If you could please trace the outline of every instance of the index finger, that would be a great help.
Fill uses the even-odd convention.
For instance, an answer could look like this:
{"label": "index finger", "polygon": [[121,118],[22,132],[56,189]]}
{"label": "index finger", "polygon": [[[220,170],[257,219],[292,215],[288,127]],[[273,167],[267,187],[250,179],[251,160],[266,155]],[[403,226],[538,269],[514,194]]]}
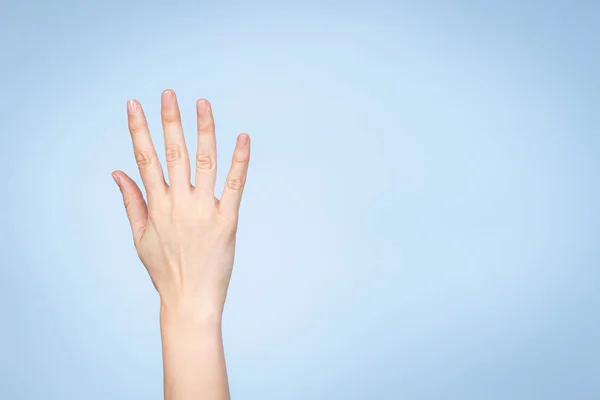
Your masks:
{"label": "index finger", "polygon": [[162,169],[150,135],[146,119],[141,106],[136,100],[129,100],[127,104],[128,116],[128,124],[132,139],[135,156],[143,183],[145,187],[149,202],[153,195],[166,191],[167,185],[165,181]]}

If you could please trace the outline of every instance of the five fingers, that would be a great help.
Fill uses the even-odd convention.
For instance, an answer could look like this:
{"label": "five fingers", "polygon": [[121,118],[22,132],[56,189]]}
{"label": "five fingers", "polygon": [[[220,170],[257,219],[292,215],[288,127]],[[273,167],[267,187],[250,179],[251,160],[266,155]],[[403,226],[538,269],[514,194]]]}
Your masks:
{"label": "five fingers", "polygon": [[233,216],[237,215],[241,200],[243,191],[245,185],[250,155],[250,139],[248,135],[244,133],[238,136],[232,160],[232,164],[227,177],[225,187],[220,201],[219,208],[222,214]]}
{"label": "five fingers", "polygon": [[[156,198],[167,193],[169,187],[165,181],[161,165],[153,145],[146,119],[140,104],[134,100],[130,100],[127,105],[129,130],[131,134],[135,156],[143,183],[146,189],[149,204]],[[190,178],[190,163],[182,127],[179,109],[175,93],[171,90],[165,90],[162,95],[161,106],[161,115],[165,141],[167,165],[170,184],[175,191],[191,189]],[[196,191],[202,203],[213,204],[216,175],[216,142],[214,121],[209,101],[202,99],[196,103],[197,109],[198,143],[195,163],[196,171]],[[219,210],[223,215],[232,216],[237,215],[246,179],[250,154],[250,140],[248,135],[244,133],[238,136],[230,169],[227,176],[225,187],[219,205]],[[113,175],[122,192],[134,234],[134,240],[140,240],[136,235],[141,235],[145,229],[148,214],[147,207],[139,188],[128,176],[118,170]]]}

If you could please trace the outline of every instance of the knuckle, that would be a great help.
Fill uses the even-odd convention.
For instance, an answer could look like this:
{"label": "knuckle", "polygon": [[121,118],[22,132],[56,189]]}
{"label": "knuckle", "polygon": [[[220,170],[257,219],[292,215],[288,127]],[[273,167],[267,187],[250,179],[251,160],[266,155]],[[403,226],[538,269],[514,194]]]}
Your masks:
{"label": "knuckle", "polygon": [[203,154],[198,153],[196,156],[196,168],[199,170],[212,170],[213,168],[213,164],[212,159],[209,155]]}
{"label": "knuckle", "polygon": [[235,159],[234,157],[234,162],[240,164],[247,164],[249,161],[249,157],[246,155],[236,155]]}
{"label": "knuckle", "polygon": [[162,115],[162,119],[165,124],[171,124],[179,122],[180,118],[179,113],[175,110],[165,110]]}
{"label": "knuckle", "polygon": [[128,214],[136,205],[137,204],[139,204],[139,197],[135,195],[125,195],[123,198],[123,204]]}
{"label": "knuckle", "polygon": [[213,120],[208,118],[205,118],[198,122],[198,131],[200,135],[205,134],[211,134],[215,131],[215,126]]}
{"label": "knuckle", "polygon": [[140,169],[145,169],[149,167],[151,165],[152,161],[152,157],[150,153],[146,151],[138,151],[136,155],[136,160],[137,164]]}
{"label": "knuckle", "polygon": [[127,197],[124,197],[123,199],[123,203],[126,210],[129,211],[132,203],[131,198]]}
{"label": "knuckle", "polygon": [[238,191],[242,189],[243,185],[243,181],[241,177],[237,176],[232,176],[227,179],[227,185],[231,190]]}
{"label": "knuckle", "polygon": [[166,161],[169,163],[174,163],[178,161],[181,157],[181,153],[178,147],[176,146],[168,146],[166,150]]}
{"label": "knuckle", "polygon": [[131,119],[128,124],[129,130],[132,135],[136,135],[137,134],[142,130],[142,126],[139,122],[134,119]]}

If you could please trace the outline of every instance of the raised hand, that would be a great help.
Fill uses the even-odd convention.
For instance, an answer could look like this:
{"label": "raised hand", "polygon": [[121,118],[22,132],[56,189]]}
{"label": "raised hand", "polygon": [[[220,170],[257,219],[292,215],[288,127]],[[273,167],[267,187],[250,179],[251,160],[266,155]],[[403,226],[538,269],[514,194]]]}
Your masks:
{"label": "raised hand", "polygon": [[121,191],[132,230],[135,247],[161,298],[161,329],[163,336],[163,354],[165,365],[165,398],[173,400],[192,398],[215,399],[228,398],[227,381],[221,341],[221,317],[233,266],[239,208],[246,179],[250,153],[250,140],[247,134],[239,134],[221,200],[215,198],[216,162],[215,127],[210,103],[202,99],[197,101],[198,145],[193,165],[196,169],[195,187],[190,182],[191,165],[184,137],[176,95],[171,89],[162,93],[161,113],[165,144],[169,184],[166,183],[158,156],[154,148],[144,113],[138,101],[130,100],[127,105],[128,118],[135,156],[147,195],[147,203],[135,182],[122,171],[113,171],[113,176]]}

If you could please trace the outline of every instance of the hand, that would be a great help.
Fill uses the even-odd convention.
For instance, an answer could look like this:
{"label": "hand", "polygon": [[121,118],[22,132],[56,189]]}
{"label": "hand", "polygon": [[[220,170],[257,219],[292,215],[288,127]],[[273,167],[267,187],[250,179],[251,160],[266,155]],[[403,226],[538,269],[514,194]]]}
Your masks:
{"label": "hand", "polygon": [[195,160],[196,175],[195,187],[190,184],[190,162],[182,129],[178,104],[175,93],[171,90],[165,90],[162,94],[162,106],[161,113],[166,151],[166,161],[170,185],[165,182],[161,165],[153,145],[143,110],[137,101],[131,100],[127,103],[129,129],[131,134],[135,156],[147,195],[147,205],[136,182],[120,171],[113,172],[113,176],[121,191],[132,230],[134,243],[140,258],[160,295],[162,307],[173,310],[192,309],[194,313],[217,314],[222,313],[233,265],[239,207],[246,178],[250,152],[249,136],[243,133],[238,136],[231,166],[226,180],[226,184],[220,201],[214,195],[216,172],[216,145],[214,123],[210,103],[205,100],[197,100],[198,145]]}

